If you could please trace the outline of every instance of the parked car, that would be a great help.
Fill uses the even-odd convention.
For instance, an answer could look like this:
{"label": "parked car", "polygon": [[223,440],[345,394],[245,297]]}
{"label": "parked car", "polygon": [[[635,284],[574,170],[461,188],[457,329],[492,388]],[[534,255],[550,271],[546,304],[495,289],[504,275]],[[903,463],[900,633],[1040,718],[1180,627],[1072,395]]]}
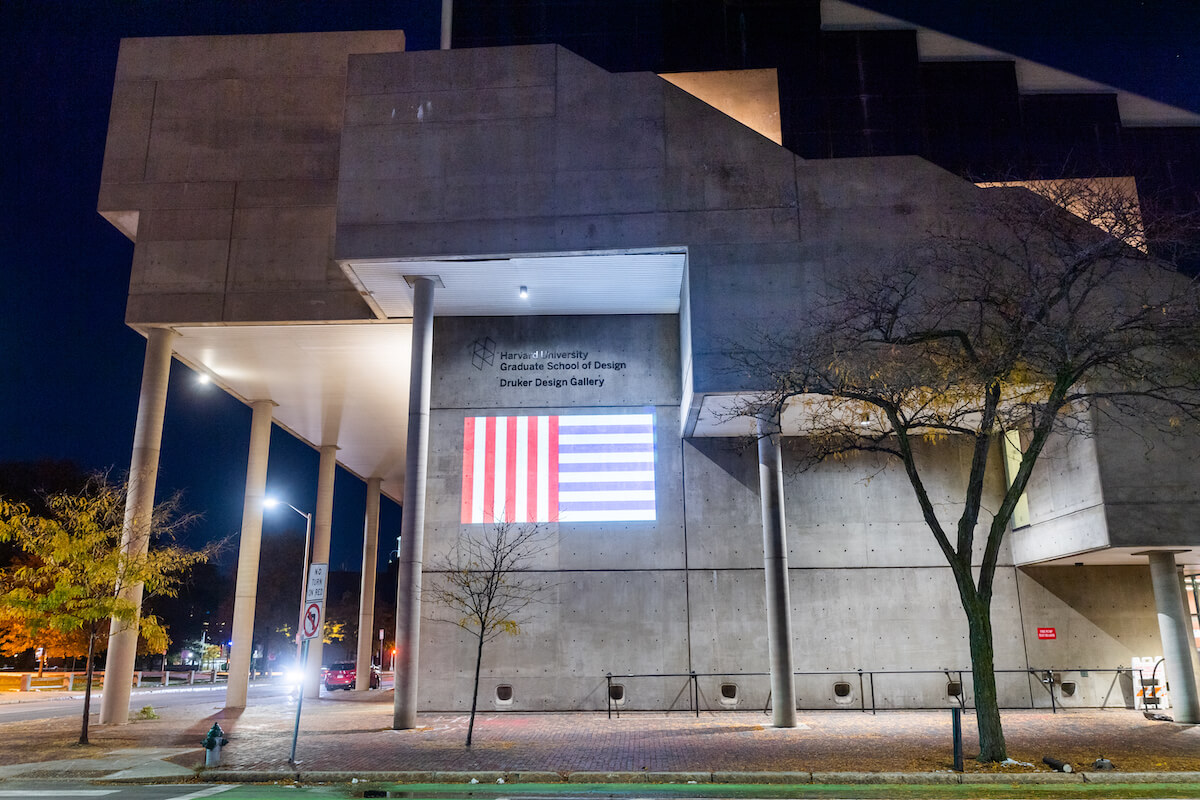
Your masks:
{"label": "parked car", "polygon": [[[330,692],[336,689],[353,690],[356,680],[356,662],[336,662],[329,667],[323,678],[324,687]],[[378,667],[372,665],[369,685],[372,689],[381,687],[381,680]]]}

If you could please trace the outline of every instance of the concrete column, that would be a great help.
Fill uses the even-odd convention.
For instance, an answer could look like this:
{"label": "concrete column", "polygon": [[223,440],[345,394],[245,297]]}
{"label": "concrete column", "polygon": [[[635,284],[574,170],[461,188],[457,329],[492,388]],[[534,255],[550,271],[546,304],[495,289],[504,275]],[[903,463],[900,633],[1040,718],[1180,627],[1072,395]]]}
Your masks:
{"label": "concrete column", "polygon": [[[1184,570],[1181,566],[1177,570],[1183,607],[1183,619],[1191,637],[1189,641],[1191,645],[1190,650],[1192,657],[1193,673],[1200,687],[1200,653],[1195,638],[1191,621],[1191,612],[1188,598],[1189,590],[1186,584],[1186,578]],[[1200,603],[1197,608],[1200,609]]]}
{"label": "concrete column", "polygon": [[269,400],[259,400],[252,403],[253,408],[236,583],[234,613],[231,636],[233,642],[230,654],[225,708],[245,708],[247,699],[248,681],[252,651],[263,515],[273,403]]}
{"label": "concrete column", "polygon": [[381,484],[381,478],[373,477],[368,480],[366,501],[360,599],[356,668],[356,692],[369,690],[374,639],[374,610]]}
{"label": "concrete column", "polygon": [[[148,549],[172,352],[171,341],[176,334],[167,328],[154,328],[149,331],[128,482],[121,548],[131,556],[144,555]],[[99,723],[127,723],[139,628],[138,621],[123,622],[114,618],[111,622],[105,668],[105,688],[102,696]],[[117,593],[140,609],[143,584],[117,585]]]}
{"label": "concrete column", "polygon": [[453,10],[453,0],[442,0],[441,17],[441,26],[440,49],[445,50],[451,49]]}
{"label": "concrete column", "polygon": [[775,727],[796,727],[796,719],[790,615],[790,596],[783,494],[783,479],[779,427],[776,421],[769,422],[759,419],[757,425],[760,489],[762,512],[767,621],[771,680],[773,723]]}
{"label": "concrete column", "polygon": [[[336,454],[338,449],[337,445],[322,445],[320,449],[317,496],[314,524],[311,564],[328,564],[331,540],[332,512],[336,465]],[[323,640],[320,635],[310,640],[304,684],[305,688],[305,697],[315,698],[319,696],[320,685],[319,680],[323,654]],[[325,604],[326,614],[328,610],[328,597]]]}
{"label": "concrete column", "polygon": [[1193,667],[1193,652],[1195,647],[1190,619],[1187,613],[1173,551],[1148,551],[1149,564],[1167,673],[1170,679],[1170,697],[1173,716],[1176,722],[1191,724],[1200,723],[1200,697],[1197,692],[1196,674]]}
{"label": "concrete column", "polygon": [[414,298],[405,489],[402,516],[397,595],[395,679],[393,729],[411,729],[416,727],[417,689],[417,673],[419,652],[423,540],[432,359],[434,280],[428,277],[413,278]]}

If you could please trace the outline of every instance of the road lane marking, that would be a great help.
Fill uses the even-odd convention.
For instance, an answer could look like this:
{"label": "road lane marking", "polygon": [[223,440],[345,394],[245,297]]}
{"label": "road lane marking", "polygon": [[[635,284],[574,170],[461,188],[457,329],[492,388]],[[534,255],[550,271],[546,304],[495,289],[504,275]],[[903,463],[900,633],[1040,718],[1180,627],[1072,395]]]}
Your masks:
{"label": "road lane marking", "polygon": [[209,788],[196,791],[191,793],[170,798],[166,798],[166,800],[194,800],[215,795],[232,789],[235,785],[230,784],[226,785],[210,786]]}
{"label": "road lane marking", "polygon": [[24,789],[20,790],[0,790],[0,797],[15,797],[22,798],[43,797],[62,798],[85,797],[97,797],[119,792],[119,789],[79,790],[66,789],[42,790]]}

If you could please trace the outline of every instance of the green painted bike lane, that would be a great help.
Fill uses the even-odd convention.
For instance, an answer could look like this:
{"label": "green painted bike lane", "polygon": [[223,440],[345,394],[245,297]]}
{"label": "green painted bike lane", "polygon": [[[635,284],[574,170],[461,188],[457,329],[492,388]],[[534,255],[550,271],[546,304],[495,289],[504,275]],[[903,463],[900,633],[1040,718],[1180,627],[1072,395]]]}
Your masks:
{"label": "green painted bike lane", "polygon": [[934,785],[908,784],[864,784],[842,785],[798,784],[565,784],[485,784],[449,786],[445,784],[390,784],[363,781],[357,784],[309,784],[239,785],[214,796],[222,800],[274,800],[278,798],[403,798],[410,800],[594,800],[600,798],[646,798],[650,800],[722,800],[782,800],[851,800],[958,800],[1081,799],[1200,798],[1200,784],[1189,783],[999,784]]}

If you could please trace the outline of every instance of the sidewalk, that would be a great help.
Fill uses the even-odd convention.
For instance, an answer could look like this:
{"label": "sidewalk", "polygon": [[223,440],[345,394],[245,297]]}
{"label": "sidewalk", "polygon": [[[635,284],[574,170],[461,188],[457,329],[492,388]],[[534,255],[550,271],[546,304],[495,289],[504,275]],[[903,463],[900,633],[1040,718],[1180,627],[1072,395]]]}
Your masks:
{"label": "sidewalk", "polygon": [[[887,783],[1200,782],[1200,727],[1150,721],[1137,711],[1009,711],[1003,715],[1009,754],[1019,764],[981,765],[970,758],[976,750],[973,715],[964,713],[965,774],[953,773],[950,711],[801,712],[797,729],[773,729],[761,711],[692,713],[626,712],[610,721],[603,712],[548,713],[484,712],[477,717],[472,748],[465,748],[466,714],[424,714],[417,730],[391,731],[392,692],[372,691],[305,701],[295,767],[288,764],[295,708],[279,698],[230,713],[212,702],[161,709],[159,719],[138,720],[122,726],[91,726],[90,747],[76,746],[79,717],[1,724],[0,779],[42,777],[69,770],[74,776],[113,779],[187,777],[204,761],[200,741],[215,721],[229,737],[219,768],[204,771],[204,780],[382,780],[406,782],[508,782]],[[1073,764],[1075,774],[1055,773],[1041,763],[1046,754]],[[1103,755],[1115,764],[1115,772],[1094,772],[1092,762]]]}

